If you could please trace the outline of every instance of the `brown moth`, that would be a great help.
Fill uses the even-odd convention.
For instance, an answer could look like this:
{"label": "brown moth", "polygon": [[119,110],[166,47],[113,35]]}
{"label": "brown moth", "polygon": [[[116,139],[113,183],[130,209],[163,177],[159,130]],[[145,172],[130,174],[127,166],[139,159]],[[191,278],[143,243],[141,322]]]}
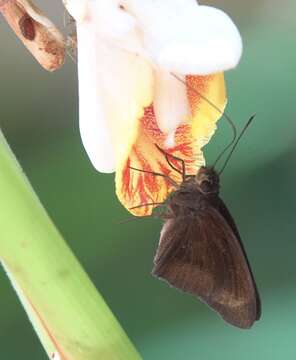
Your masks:
{"label": "brown moth", "polygon": [[172,286],[196,296],[220,314],[226,322],[241,328],[250,328],[254,322],[260,318],[261,312],[260,300],[252,272],[237,229],[234,221],[223,201],[219,198],[219,178],[217,172],[212,167],[201,167],[196,176],[186,176],[186,180],[182,183],[179,189],[172,194],[167,203],[167,218],[162,230],[159,244],[154,261],[153,275],[166,281]]}
{"label": "brown moth", "polygon": [[[180,172],[183,178],[182,182],[166,201],[165,222],[161,232],[160,240],[154,261],[153,275],[166,281],[174,287],[197,297],[220,314],[225,321],[240,328],[250,328],[261,315],[261,304],[257,288],[238,230],[233,219],[226,206],[219,196],[219,175],[213,167],[201,167],[196,175],[186,175],[184,161],[170,155],[159,149],[164,153],[168,162],[173,169]],[[225,166],[244,131],[252,120],[252,116],[234,145],[224,165]],[[181,162],[183,171],[179,171],[170,161],[170,157]]]}

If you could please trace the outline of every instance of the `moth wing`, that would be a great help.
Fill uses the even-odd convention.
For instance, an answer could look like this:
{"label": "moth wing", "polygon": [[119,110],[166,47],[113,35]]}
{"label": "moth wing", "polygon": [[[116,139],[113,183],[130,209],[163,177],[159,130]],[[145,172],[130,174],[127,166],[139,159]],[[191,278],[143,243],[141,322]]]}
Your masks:
{"label": "moth wing", "polygon": [[213,206],[208,206],[197,216],[171,219],[167,220],[161,233],[160,242],[154,261],[153,274],[165,280],[173,286],[198,297],[221,315],[225,321],[241,328],[250,328],[258,316],[258,304],[256,288],[244,251],[239,240],[223,216]]}
{"label": "moth wing", "polygon": [[241,240],[240,234],[238,230],[234,220],[223,200],[221,198],[217,197],[217,208],[220,213],[231,228],[239,243],[244,254],[253,282],[255,290],[257,307],[257,311],[256,320],[259,320],[261,316],[261,302],[259,294],[252,270],[247,257],[243,244]]}

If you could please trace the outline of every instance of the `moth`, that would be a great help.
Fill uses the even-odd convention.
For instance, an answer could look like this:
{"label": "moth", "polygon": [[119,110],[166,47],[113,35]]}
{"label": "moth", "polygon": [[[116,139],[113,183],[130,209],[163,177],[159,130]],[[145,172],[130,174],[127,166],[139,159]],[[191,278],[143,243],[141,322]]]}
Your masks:
{"label": "moth", "polygon": [[[231,215],[223,201],[219,196],[219,175],[213,167],[202,166],[195,175],[186,175],[184,160],[169,155],[161,149],[171,167],[179,171],[172,163],[170,156],[182,163],[182,183],[170,196],[166,203],[165,222],[162,229],[159,244],[154,261],[153,275],[164,280],[174,287],[195,296],[219,313],[226,322],[243,329],[250,328],[261,315],[261,303],[254,277],[236,225]],[[242,132],[227,159],[224,168],[241,136]]]}

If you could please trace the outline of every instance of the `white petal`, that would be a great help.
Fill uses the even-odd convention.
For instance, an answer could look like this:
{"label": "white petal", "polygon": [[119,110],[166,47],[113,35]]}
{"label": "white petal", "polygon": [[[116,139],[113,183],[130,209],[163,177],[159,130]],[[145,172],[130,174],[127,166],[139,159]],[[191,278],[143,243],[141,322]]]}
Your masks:
{"label": "white petal", "polygon": [[157,122],[161,131],[169,136],[168,144],[172,145],[172,139],[176,128],[190,116],[190,112],[186,88],[183,83],[174,77],[168,72],[164,70],[155,70],[154,100],[153,103]]}
{"label": "white petal", "polygon": [[99,0],[91,2],[91,6],[92,11],[91,15],[94,19],[97,25],[97,30],[99,34],[103,37],[108,38],[124,38],[136,25],[136,21],[131,15],[124,11],[120,7],[120,2],[117,0]]}
{"label": "white petal", "polygon": [[[88,21],[89,22],[96,22],[96,31],[99,32],[102,37],[113,37],[118,38],[123,37],[137,24],[134,18],[126,12],[121,9],[119,0],[64,0],[65,7],[74,19],[78,22]],[[23,2],[28,0],[19,0]]]}
{"label": "white petal", "polygon": [[101,88],[98,83],[98,55],[96,44],[96,37],[92,25],[77,23],[78,54],[78,67],[79,89],[79,112],[80,130],[83,143],[90,159],[97,170],[103,172],[113,172],[115,168],[115,158],[113,146],[101,95]]}
{"label": "white petal", "polygon": [[138,0],[126,0],[133,14],[140,25],[143,32],[144,43],[152,58],[156,64],[167,70],[181,74],[198,74],[203,75],[223,71],[232,68],[236,66],[240,58],[242,50],[242,44],[240,35],[236,27],[230,18],[223,11],[207,6],[200,6],[193,0],[172,0],[169,2],[161,0],[156,0],[152,2],[145,2]]}
{"label": "white petal", "polygon": [[[79,95],[80,117],[80,129],[83,142],[89,156],[96,169],[102,172],[111,172],[115,170],[116,166],[128,152],[137,133],[138,120],[143,115],[144,107],[150,105],[152,101],[152,89],[153,77],[151,68],[146,61],[139,57],[118,47],[114,41],[113,35],[103,37],[102,24],[97,19],[97,9],[93,8],[92,17],[88,17],[89,20],[77,24],[78,42]],[[140,47],[136,30],[132,29],[126,36],[127,43]]]}
{"label": "white petal", "polygon": [[196,15],[188,25],[188,36],[183,37],[181,32],[174,40],[167,43],[159,53],[156,61],[162,67],[170,71],[186,74],[194,74],[205,75],[228,70],[237,66],[241,56],[242,50],[242,43],[240,35],[236,27],[228,16],[223,12],[215,8],[204,6],[200,6]]}
{"label": "white petal", "polygon": [[183,22],[184,22],[186,26],[187,15],[196,10],[198,6],[195,0],[168,0],[170,1],[162,0],[146,1],[138,0],[126,0],[127,9],[135,18],[141,30],[145,46],[152,56],[158,54],[159,50],[161,50],[170,39],[174,39],[177,33]]}
{"label": "white petal", "polygon": [[152,103],[153,75],[151,68],[146,61],[135,55],[103,42],[98,49],[99,53],[98,70],[99,74],[98,85],[101,89],[101,98],[104,104],[105,113],[110,131],[112,144],[114,148],[115,154],[116,166],[126,156],[132,146],[138,131],[139,120],[143,116],[144,108]]}

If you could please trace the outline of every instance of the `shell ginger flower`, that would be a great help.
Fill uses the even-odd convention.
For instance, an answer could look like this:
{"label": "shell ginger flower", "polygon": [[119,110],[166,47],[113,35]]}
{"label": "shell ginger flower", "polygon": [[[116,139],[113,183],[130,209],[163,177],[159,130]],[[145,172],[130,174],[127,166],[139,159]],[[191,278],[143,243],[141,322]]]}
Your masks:
{"label": "shell ginger flower", "polygon": [[[228,16],[222,11],[212,7],[198,5],[195,0],[157,0],[153,1],[133,0],[65,0],[65,5],[77,24],[80,127],[83,143],[93,165],[100,172],[116,172],[116,189],[118,197],[127,209],[140,204],[162,202],[172,189],[172,185],[160,176],[134,170],[129,167],[170,175],[176,181],[180,180],[180,175],[169,166],[164,156],[155,145],[185,160],[187,173],[194,173],[205,163],[201,148],[209,141],[216,128],[216,122],[221,114],[203,98],[208,98],[215,106],[223,111],[226,101],[223,71],[235,67],[240,59],[242,48],[241,38],[236,27]],[[147,215],[151,213],[153,206],[144,206],[131,211],[137,215]]]}

